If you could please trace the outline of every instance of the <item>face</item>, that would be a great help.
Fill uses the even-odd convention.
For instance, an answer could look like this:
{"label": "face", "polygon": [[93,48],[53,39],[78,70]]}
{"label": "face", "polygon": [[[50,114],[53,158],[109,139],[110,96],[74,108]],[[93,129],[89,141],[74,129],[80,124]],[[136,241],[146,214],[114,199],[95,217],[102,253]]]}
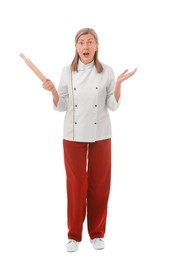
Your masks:
{"label": "face", "polygon": [[97,52],[98,47],[98,43],[96,43],[96,41],[93,35],[91,34],[88,34],[80,36],[78,40],[76,45],[76,49],[79,55],[80,59],[82,63],[87,64],[93,61],[96,50]]}

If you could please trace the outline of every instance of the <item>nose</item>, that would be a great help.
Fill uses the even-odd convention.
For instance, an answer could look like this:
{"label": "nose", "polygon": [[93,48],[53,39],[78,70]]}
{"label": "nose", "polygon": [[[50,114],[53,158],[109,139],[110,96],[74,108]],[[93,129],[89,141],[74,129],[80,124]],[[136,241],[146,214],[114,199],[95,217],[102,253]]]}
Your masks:
{"label": "nose", "polygon": [[85,42],[83,47],[86,48],[88,47],[88,42]]}

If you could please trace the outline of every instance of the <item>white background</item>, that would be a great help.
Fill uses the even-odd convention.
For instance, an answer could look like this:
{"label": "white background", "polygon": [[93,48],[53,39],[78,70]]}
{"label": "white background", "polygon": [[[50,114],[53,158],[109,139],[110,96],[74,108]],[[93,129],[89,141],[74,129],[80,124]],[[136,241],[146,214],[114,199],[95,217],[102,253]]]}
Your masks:
{"label": "white background", "polygon": [[[0,247],[0,260],[77,259],[111,259],[124,260],[131,259],[136,260],[173,259],[172,247],[173,243],[173,167],[172,163],[173,137],[172,113],[173,109],[173,79],[172,75],[173,55],[172,25],[173,21],[171,0],[144,0],[93,1],[67,0],[60,1],[50,0],[2,0],[0,4],[0,73],[1,77],[0,86]],[[42,72],[58,86],[61,69],[72,61],[75,52],[74,39],[76,32],[83,27],[90,27],[95,29],[98,34],[100,42],[99,57],[101,61],[113,67],[116,77],[127,68],[131,70],[137,66],[138,70],[135,76],[122,84],[122,105],[116,112],[110,112],[113,130],[112,147],[112,182],[107,223],[106,242],[106,249],[102,251],[95,251],[90,244],[85,221],[82,241],[78,252],[70,254],[65,251],[65,245],[67,241],[66,212],[66,181],[63,161],[62,136],[64,114],[53,111],[51,94],[43,90],[41,82],[27,66],[18,55],[22,52],[38,66]]]}

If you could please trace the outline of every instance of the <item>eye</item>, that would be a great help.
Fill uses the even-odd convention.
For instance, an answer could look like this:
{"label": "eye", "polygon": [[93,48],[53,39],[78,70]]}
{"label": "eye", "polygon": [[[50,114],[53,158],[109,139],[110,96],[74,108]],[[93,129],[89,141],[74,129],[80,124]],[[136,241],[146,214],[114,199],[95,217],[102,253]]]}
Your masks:
{"label": "eye", "polygon": [[92,45],[93,43],[93,41],[89,40],[88,42],[87,40],[87,45]]}
{"label": "eye", "polygon": [[79,45],[83,45],[85,43],[81,41],[78,42]]}

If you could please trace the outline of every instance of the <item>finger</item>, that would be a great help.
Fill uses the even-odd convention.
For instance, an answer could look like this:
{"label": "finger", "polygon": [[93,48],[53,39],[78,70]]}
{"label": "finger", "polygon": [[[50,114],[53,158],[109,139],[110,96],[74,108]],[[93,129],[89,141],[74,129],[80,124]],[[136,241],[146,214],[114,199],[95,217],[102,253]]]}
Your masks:
{"label": "finger", "polygon": [[[132,74],[133,75],[137,70],[137,68],[136,68],[131,72],[126,75],[131,75]],[[127,73],[128,69],[127,69],[120,75],[123,75]]]}
{"label": "finger", "polygon": [[46,78],[43,82],[43,84],[46,83],[51,82],[49,81],[51,80]]}
{"label": "finger", "polygon": [[47,80],[43,82],[43,86],[47,88],[51,87],[52,85],[53,87],[53,83],[48,79]]}
{"label": "finger", "polygon": [[136,67],[131,73],[133,75],[136,73],[137,69]]}
{"label": "finger", "polygon": [[134,73],[133,74],[137,71],[137,68],[136,68],[130,73]]}
{"label": "finger", "polygon": [[49,79],[45,79],[42,84],[42,85],[45,89],[48,85]]}
{"label": "finger", "polygon": [[120,75],[123,75],[128,72],[128,69],[127,69]]}
{"label": "finger", "polygon": [[133,71],[125,75],[126,79],[127,79],[135,74],[136,70]]}

